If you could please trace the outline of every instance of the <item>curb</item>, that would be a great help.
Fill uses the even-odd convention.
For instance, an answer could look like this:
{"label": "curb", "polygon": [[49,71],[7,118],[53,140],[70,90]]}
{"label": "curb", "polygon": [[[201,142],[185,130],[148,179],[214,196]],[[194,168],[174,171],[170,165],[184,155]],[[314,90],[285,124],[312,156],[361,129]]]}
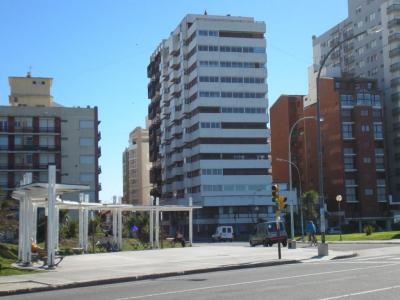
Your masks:
{"label": "curb", "polygon": [[300,263],[300,260],[285,260],[283,261],[277,261],[257,263],[252,264],[232,265],[218,267],[189,270],[185,271],[171,272],[155,274],[131,276],[118,278],[113,278],[89,281],[85,282],[79,282],[60,285],[52,285],[41,287],[28,288],[15,290],[4,291],[0,291],[0,296],[6,296],[29,293],[75,288],[95,286],[99,285],[121,283],[133,281],[138,281],[152,279],[156,279],[170,277],[205,273],[212,272],[233,270],[242,269],[263,267],[283,265]]}
{"label": "curb", "polygon": [[332,258],[331,260],[336,260],[345,259],[352,258],[358,256],[358,253],[354,252],[355,253],[343,255],[339,255]]}
{"label": "curb", "polygon": [[380,244],[395,245],[399,245],[400,247],[400,241],[385,241],[383,240],[378,242],[364,241],[329,241],[328,244],[366,244],[373,245]]}

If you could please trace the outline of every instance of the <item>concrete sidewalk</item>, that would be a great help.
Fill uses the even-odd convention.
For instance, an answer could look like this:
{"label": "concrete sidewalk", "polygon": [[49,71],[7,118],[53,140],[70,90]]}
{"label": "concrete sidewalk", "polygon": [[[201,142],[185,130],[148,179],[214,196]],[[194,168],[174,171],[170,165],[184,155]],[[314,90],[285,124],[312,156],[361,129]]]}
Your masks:
{"label": "concrete sidewalk", "polygon": [[215,271],[244,268],[303,262],[319,260],[327,260],[343,256],[351,256],[354,252],[330,251],[329,256],[321,258],[316,257],[317,253],[317,248],[301,248],[290,250],[282,247],[282,260],[278,259],[277,247],[268,248],[262,247],[252,248],[243,243],[231,243],[229,244],[198,244],[193,247],[138,251],[67,256],[56,269],[47,272],[25,275],[0,277],[0,296],[20,293],[87,286],[137,280]]}

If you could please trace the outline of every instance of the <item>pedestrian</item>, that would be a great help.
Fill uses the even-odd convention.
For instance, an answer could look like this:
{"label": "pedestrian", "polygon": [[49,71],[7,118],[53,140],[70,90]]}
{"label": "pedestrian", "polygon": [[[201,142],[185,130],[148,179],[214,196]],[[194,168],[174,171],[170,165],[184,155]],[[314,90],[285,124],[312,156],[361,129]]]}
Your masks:
{"label": "pedestrian", "polygon": [[314,221],[310,220],[307,225],[306,228],[306,232],[308,235],[308,240],[314,242],[316,239],[315,235],[316,233],[316,227],[313,222]]}

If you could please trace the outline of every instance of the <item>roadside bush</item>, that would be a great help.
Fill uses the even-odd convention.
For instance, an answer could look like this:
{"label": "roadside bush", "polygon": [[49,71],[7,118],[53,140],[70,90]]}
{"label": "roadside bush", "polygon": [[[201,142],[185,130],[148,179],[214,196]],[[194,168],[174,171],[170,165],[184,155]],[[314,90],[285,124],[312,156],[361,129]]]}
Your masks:
{"label": "roadside bush", "polygon": [[375,231],[375,228],[371,225],[369,224],[364,227],[364,231],[368,237],[370,235]]}

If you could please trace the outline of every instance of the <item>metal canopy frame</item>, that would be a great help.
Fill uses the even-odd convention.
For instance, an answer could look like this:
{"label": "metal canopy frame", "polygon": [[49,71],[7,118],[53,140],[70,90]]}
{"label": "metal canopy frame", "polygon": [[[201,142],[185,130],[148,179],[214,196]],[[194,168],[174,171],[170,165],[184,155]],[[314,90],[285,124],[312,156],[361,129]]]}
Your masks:
{"label": "metal canopy frame", "polygon": [[[160,243],[159,228],[161,212],[180,211],[189,213],[189,242],[192,246],[193,238],[193,209],[202,208],[198,206],[194,207],[190,197],[188,206],[174,205],[159,206],[159,198],[155,198],[156,205],[139,206],[124,204],[121,203],[122,197],[113,196],[113,203],[108,204],[94,203],[90,203],[88,194],[83,195],[83,192],[89,190],[90,186],[84,185],[60,184],[55,183],[55,175],[56,171],[55,166],[49,165],[49,183],[32,183],[32,173],[25,173],[19,187],[13,191],[12,197],[20,202],[19,223],[19,242],[18,255],[20,262],[24,265],[30,265],[32,260],[31,246],[32,242],[36,242],[37,228],[37,208],[41,207],[46,209],[48,218],[47,227],[47,264],[49,268],[54,267],[56,250],[59,245],[59,209],[79,210],[79,247],[86,251],[88,247],[88,212],[93,211],[104,210],[112,212],[114,241],[117,245],[119,250],[122,250],[122,212],[130,211],[133,212],[148,212],[150,215],[150,243],[152,248],[160,248]],[[80,202],[60,199],[62,195],[68,193],[80,192]]]}

